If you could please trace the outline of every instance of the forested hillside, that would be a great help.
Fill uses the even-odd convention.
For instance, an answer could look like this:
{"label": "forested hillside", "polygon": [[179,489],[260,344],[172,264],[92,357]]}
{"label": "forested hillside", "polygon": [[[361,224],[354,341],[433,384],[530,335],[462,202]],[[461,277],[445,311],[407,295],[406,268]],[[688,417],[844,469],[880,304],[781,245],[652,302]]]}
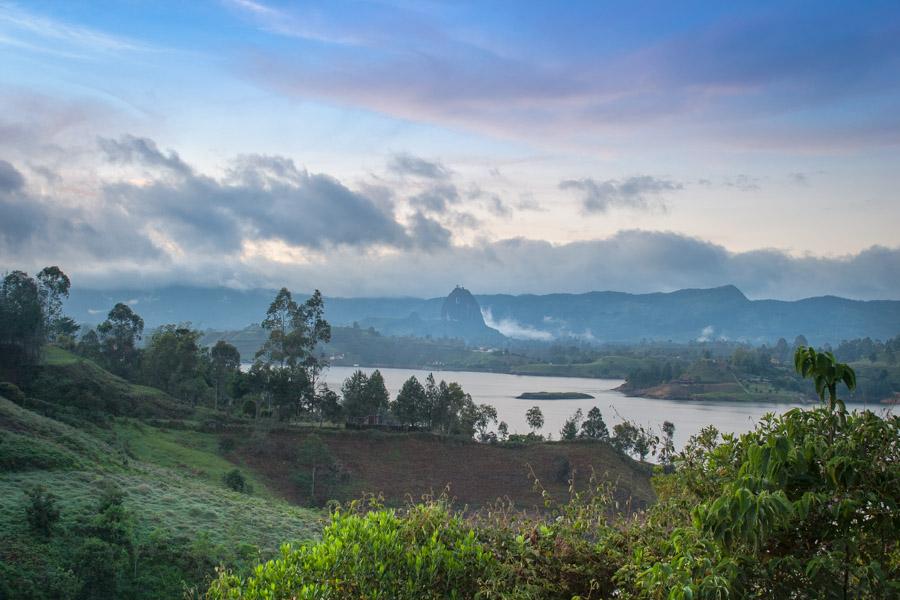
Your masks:
{"label": "forested hillside", "polygon": [[[536,340],[573,339],[604,343],[649,340],[686,342],[699,339],[724,339],[773,344],[781,336],[789,339],[802,334],[812,343],[837,345],[841,340],[867,337],[885,339],[900,333],[900,301],[860,301],[829,296],[792,301],[749,299],[733,285],[717,288],[680,290],[668,293],[634,294],[608,291],[579,294],[514,295],[479,295],[475,289],[474,297],[491,320],[488,324],[510,337]],[[74,290],[70,305],[71,314],[77,322],[98,323],[105,307],[123,301],[139,309],[151,327],[174,322],[189,322],[201,329],[240,329],[258,320],[274,290],[243,291],[220,288],[167,287],[155,290]],[[454,330],[440,324],[444,298],[328,298],[327,318],[333,325],[350,326],[355,322],[364,328],[373,326],[386,335],[453,336]],[[483,343],[487,338],[477,335],[468,341]],[[457,331],[456,337],[470,339],[466,331]],[[500,338],[489,338],[492,343],[501,344]]]}

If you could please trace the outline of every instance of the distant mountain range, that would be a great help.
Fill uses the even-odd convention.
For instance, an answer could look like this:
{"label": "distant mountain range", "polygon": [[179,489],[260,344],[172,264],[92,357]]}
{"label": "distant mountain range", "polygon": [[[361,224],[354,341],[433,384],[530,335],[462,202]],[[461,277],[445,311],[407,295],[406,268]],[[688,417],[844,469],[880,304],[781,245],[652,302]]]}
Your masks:
{"label": "distant mountain range", "polygon": [[[668,340],[679,342],[720,339],[741,340],[755,343],[776,341],[780,336],[791,340],[802,333],[813,344],[863,337],[886,339],[900,333],[900,301],[860,301],[828,296],[793,301],[750,300],[733,285],[708,289],[688,289],[667,293],[633,294],[618,292],[593,292],[581,294],[515,295],[473,295],[459,287],[446,298],[326,298],[326,317],[334,324],[373,327],[384,334],[463,338],[473,344],[502,345],[508,338],[547,341],[566,339],[599,343]],[[150,328],[167,323],[190,321],[196,329],[239,329],[261,321],[276,291],[181,287],[173,286],[150,291],[122,290],[106,291],[75,289],[66,305],[67,313],[81,323],[97,324],[117,301],[130,303]]]}

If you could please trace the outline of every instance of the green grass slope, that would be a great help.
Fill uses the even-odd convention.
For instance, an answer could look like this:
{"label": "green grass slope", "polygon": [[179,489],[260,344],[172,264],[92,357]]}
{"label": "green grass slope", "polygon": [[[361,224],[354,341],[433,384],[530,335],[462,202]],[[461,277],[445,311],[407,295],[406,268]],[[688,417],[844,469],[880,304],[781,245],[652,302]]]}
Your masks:
{"label": "green grass slope", "polygon": [[89,359],[81,357],[56,347],[50,346],[46,348],[44,359],[35,376],[23,389],[28,396],[61,406],[107,415],[123,415],[146,418],[176,418],[190,416],[192,409],[158,389],[131,383],[107,371]]}
{"label": "green grass slope", "polygon": [[[281,543],[314,538],[320,529],[320,513],[291,505],[272,494],[260,481],[249,478],[255,489],[251,495],[226,489],[220,477],[234,465],[216,453],[217,441],[210,435],[191,432],[168,432],[127,420],[115,421],[111,428],[80,429],[38,414],[0,397],[0,571],[10,597],[88,597],[77,581],[75,560],[83,526],[96,514],[99,498],[105,486],[114,485],[124,493],[124,507],[133,522],[134,570],[140,575],[143,591],[121,592],[125,596],[153,598],[181,596],[183,586],[203,586],[219,562],[245,568],[257,560],[272,555]],[[61,517],[49,539],[31,532],[25,518],[26,490],[34,486],[43,486],[57,497]]]}

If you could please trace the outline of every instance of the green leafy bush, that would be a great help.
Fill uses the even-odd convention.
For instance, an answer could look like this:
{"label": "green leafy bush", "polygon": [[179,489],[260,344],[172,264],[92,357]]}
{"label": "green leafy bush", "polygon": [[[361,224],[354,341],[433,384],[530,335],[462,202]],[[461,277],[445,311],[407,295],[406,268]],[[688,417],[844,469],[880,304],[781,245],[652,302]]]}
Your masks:
{"label": "green leafy bush", "polygon": [[241,471],[237,469],[232,469],[223,476],[223,483],[231,490],[243,493],[250,493],[250,486]]}
{"label": "green leafy bush", "polygon": [[28,502],[25,508],[27,522],[32,530],[37,533],[46,537],[50,535],[53,525],[60,519],[60,512],[56,505],[57,498],[46,490],[43,486],[36,486],[29,489],[26,493]]}
{"label": "green leafy bush", "polygon": [[25,395],[18,386],[10,382],[0,382],[0,395],[17,404],[22,405],[25,401]]}
{"label": "green leafy bush", "polygon": [[295,549],[284,545],[280,557],[261,565],[246,579],[225,572],[212,584],[208,596],[212,600],[239,599],[344,599],[355,598],[408,600],[456,598],[472,598],[495,570],[496,562],[491,553],[478,541],[474,530],[463,518],[450,512],[443,503],[415,506],[402,516],[393,510],[380,509],[362,515],[351,512],[334,512],[320,542]]}
{"label": "green leafy bush", "polygon": [[[743,597],[886,598],[900,595],[900,417],[881,418],[870,411],[848,413],[822,408],[814,410],[793,410],[781,416],[766,416],[754,431],[739,437],[726,436],[721,444],[700,454],[701,460],[682,465],[673,477],[677,485],[669,487],[687,500],[693,489],[700,500],[689,525],[677,529],[660,555],[645,554],[646,569],[638,579],[649,589],[661,593],[666,589],[689,589],[696,598],[729,591]],[[695,482],[705,480],[708,487],[696,487]]]}
{"label": "green leafy bush", "polygon": [[440,503],[413,506],[406,513],[378,510],[366,514],[336,513],[319,543],[295,549],[284,548],[280,559],[261,565],[247,580],[224,572],[211,588],[210,599],[265,598],[433,598],[437,597],[526,599],[621,598],[631,599],[746,598],[848,599],[900,597],[900,416],[878,416],[870,411],[847,413],[834,406],[764,417],[755,430],[742,436],[721,435],[713,428],[704,429],[676,458],[671,474],[660,468],[654,480],[660,501],[645,511],[629,516],[611,489],[597,488],[587,493],[571,492],[567,502],[556,503],[545,493],[545,513],[522,514],[500,504],[463,520]]}

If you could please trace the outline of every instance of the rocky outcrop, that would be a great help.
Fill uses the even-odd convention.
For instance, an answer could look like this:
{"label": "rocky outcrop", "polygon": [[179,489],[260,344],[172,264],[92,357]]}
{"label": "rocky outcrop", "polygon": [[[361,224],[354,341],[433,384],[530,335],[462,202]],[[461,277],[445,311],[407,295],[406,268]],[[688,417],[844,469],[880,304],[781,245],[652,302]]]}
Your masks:
{"label": "rocky outcrop", "polygon": [[441,319],[444,321],[450,321],[484,327],[485,323],[481,311],[480,305],[474,296],[465,287],[457,286],[448,296],[444,301],[441,310]]}

